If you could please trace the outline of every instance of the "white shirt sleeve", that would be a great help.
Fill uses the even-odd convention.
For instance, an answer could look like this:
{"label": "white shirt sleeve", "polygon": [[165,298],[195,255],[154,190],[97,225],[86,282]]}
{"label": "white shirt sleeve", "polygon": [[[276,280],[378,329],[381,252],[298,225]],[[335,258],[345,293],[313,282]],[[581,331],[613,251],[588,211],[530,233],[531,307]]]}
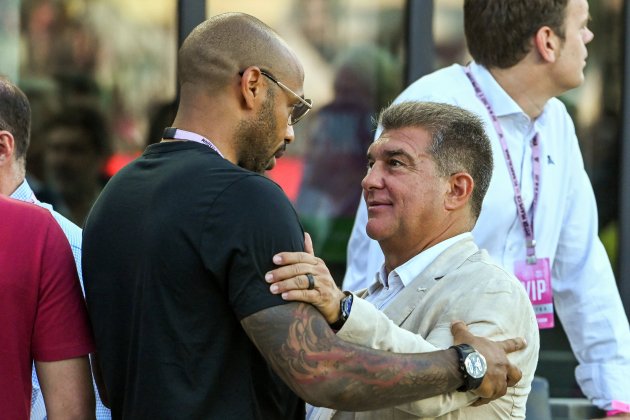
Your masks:
{"label": "white shirt sleeve", "polygon": [[584,169],[580,152],[576,146],[571,160],[574,164],[569,185],[573,187],[566,195],[567,203],[553,266],[553,285],[555,306],[579,364],[576,370],[576,378],[586,396],[596,405],[605,410],[611,410],[613,399],[630,404],[630,330],[607,254],[598,236],[598,221],[596,204],[591,184]]}

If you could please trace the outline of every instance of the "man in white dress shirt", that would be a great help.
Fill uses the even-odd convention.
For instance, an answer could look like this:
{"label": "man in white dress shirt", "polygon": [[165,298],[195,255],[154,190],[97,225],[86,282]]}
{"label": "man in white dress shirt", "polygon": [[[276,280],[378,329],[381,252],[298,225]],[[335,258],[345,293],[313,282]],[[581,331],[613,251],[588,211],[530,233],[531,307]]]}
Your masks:
{"label": "man in white dress shirt", "polygon": [[[466,0],[464,4],[464,24],[468,47],[474,61],[467,66],[454,65],[425,76],[408,87],[395,101],[420,100],[455,104],[473,112],[483,119],[494,149],[495,167],[493,177],[479,218],[473,232],[477,245],[488,250],[493,258],[520,278],[531,294],[541,328],[551,327],[556,312],[565,329],[578,362],[576,377],[585,395],[598,407],[617,417],[630,416],[630,351],[630,331],[608,257],[598,237],[597,209],[591,184],[585,171],[573,123],[563,104],[554,97],[582,84],[588,45],[594,35],[588,28],[589,13],[587,0],[550,1]],[[365,203],[361,202],[348,247],[348,264],[343,286],[348,291],[370,286],[383,261],[383,255],[377,243],[368,237],[365,230],[367,215]]]}

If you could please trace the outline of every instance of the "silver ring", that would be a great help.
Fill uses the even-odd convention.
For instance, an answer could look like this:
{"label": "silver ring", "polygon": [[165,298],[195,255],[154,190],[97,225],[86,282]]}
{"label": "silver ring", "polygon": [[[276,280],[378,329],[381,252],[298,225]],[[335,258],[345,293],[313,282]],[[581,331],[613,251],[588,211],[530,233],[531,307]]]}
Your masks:
{"label": "silver ring", "polygon": [[313,290],[315,286],[315,280],[314,276],[310,273],[307,273],[306,276],[308,280],[308,286],[307,290]]}

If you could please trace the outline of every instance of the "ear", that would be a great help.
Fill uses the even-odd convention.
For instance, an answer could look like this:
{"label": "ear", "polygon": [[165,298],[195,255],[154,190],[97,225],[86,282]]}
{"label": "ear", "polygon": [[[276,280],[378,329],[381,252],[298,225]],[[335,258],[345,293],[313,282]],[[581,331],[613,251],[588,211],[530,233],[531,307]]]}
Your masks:
{"label": "ear", "polygon": [[555,62],[559,56],[560,49],[562,45],[562,40],[549,26],[543,26],[535,33],[533,40],[533,48],[535,48],[542,60],[546,62]]}
{"label": "ear", "polygon": [[256,101],[260,99],[264,89],[262,81],[264,77],[259,68],[255,66],[251,66],[244,71],[240,81],[240,90],[245,106],[249,109],[255,108]]}
{"label": "ear", "polygon": [[15,151],[15,140],[12,134],[5,130],[0,130],[0,165],[3,165],[11,161],[14,159]]}
{"label": "ear", "polygon": [[474,186],[474,181],[470,174],[464,172],[460,172],[450,176],[448,182],[449,187],[446,193],[444,206],[446,210],[451,211],[457,210],[466,206],[467,206],[470,200]]}

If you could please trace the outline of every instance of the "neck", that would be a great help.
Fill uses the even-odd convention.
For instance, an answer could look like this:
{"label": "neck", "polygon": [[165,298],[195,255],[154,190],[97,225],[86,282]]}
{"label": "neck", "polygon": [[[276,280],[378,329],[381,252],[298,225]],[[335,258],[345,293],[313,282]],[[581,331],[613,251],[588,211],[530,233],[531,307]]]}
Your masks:
{"label": "neck", "polygon": [[5,168],[1,168],[0,173],[0,195],[10,196],[21,184],[24,180],[25,176],[25,172],[24,169],[19,169],[12,165]]}
{"label": "neck", "polygon": [[444,241],[463,233],[471,231],[471,227],[457,227],[451,226],[451,227],[430,238],[418,238],[415,243],[411,243],[407,242],[403,243],[395,238],[390,241],[378,241],[385,256],[385,266],[387,273],[400,266],[427,249]]}
{"label": "neck", "polygon": [[[176,128],[196,133],[204,137],[213,143],[220,151],[224,158],[237,165],[238,155],[233,141],[231,141],[234,135],[233,128],[236,124],[232,116],[237,114],[236,110],[231,110],[230,105],[227,101],[221,100],[220,94],[215,95],[211,101],[208,96],[198,92],[191,92],[191,87],[187,87],[187,95],[183,95],[174,121],[172,126]],[[184,101],[184,97],[189,98]]]}
{"label": "neck", "polygon": [[488,69],[493,77],[503,89],[521,108],[531,119],[537,118],[542,112],[545,105],[554,95],[548,93],[543,77],[536,72],[534,68],[520,63],[507,69],[494,68]]}
{"label": "neck", "polygon": [[173,126],[179,129],[193,132],[202,136],[211,142],[220,151],[224,158],[234,164],[237,164],[237,154],[232,142],[227,141],[225,140],[232,137],[218,130],[214,129],[208,129],[195,123],[194,121],[188,121],[184,119],[175,119]]}

